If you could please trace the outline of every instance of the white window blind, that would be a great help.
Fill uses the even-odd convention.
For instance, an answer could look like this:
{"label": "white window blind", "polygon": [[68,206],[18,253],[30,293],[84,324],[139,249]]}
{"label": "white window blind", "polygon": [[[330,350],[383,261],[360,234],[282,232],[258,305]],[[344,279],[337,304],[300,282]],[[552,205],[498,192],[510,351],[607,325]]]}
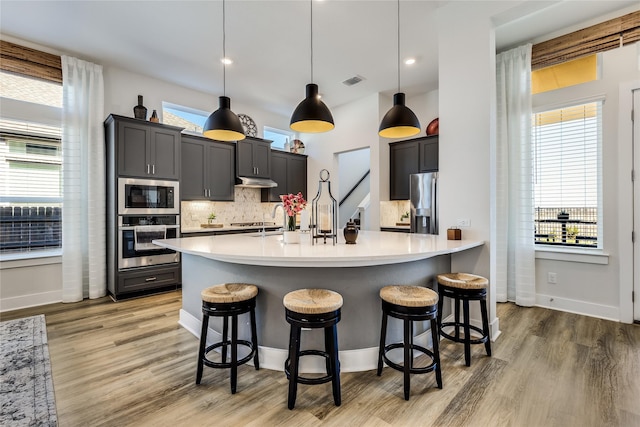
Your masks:
{"label": "white window blind", "polygon": [[61,223],[62,191],[61,172],[62,164],[60,128],[6,120],[0,120],[0,253],[24,252],[61,247]]}
{"label": "white window blind", "polygon": [[602,101],[597,101],[553,110],[540,112],[533,115],[532,132],[532,142],[534,165],[535,240],[537,244],[589,247],[601,247],[601,163],[600,159],[601,147],[601,129]]}

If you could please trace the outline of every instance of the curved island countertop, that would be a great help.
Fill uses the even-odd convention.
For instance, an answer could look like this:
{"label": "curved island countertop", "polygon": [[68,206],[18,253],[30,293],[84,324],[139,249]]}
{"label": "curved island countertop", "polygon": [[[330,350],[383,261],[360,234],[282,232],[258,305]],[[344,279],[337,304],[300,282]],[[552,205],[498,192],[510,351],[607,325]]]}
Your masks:
{"label": "curved island countertop", "polygon": [[467,250],[485,244],[481,241],[461,240],[448,240],[432,235],[367,231],[360,231],[356,244],[350,245],[345,244],[344,238],[339,236],[337,245],[319,243],[312,245],[309,233],[301,233],[301,244],[283,244],[282,235],[269,232],[263,237],[261,233],[232,235],[206,236],[158,240],[153,243],[184,253],[221,261],[241,264],[280,267],[357,267],[403,263]]}
{"label": "curved island countertop", "polygon": [[[380,288],[390,284],[399,284],[436,287],[436,274],[451,271],[451,255],[482,246],[485,242],[464,240],[450,241],[438,236],[387,232],[361,231],[355,245],[346,245],[343,237],[339,236],[337,245],[319,243],[312,246],[309,235],[303,235],[300,244],[283,244],[281,235],[247,234],[191,237],[153,241],[155,244],[182,252],[182,308],[180,314],[180,324],[199,337],[202,313],[200,292],[206,287],[222,283],[242,282],[256,284],[259,289],[256,308],[260,361],[261,367],[282,370],[287,354],[289,325],[285,319],[282,299],[288,292],[303,288],[326,288],[340,293],[343,298],[342,316],[338,329],[341,370],[345,372],[376,369],[381,318]],[[321,349],[324,343],[321,331],[314,330],[303,333],[303,346]],[[388,339],[402,341],[401,323],[389,320]],[[321,372],[324,364],[311,358],[301,364],[302,372]],[[429,334],[424,325],[416,324],[416,344],[428,346]],[[210,323],[210,336],[219,339],[223,321],[211,318]],[[249,336],[248,318],[240,321],[240,335]]]}

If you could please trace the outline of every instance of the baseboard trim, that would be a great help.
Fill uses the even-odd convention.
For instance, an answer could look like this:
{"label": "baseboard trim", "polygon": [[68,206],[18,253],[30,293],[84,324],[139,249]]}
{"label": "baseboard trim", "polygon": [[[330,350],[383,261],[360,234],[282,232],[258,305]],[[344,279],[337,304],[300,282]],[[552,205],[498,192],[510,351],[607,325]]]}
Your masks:
{"label": "baseboard trim", "polygon": [[[371,347],[360,349],[339,351],[340,368],[342,372],[357,372],[377,369],[378,347]],[[259,346],[259,351],[260,367],[273,370],[283,371],[284,363],[288,355],[288,349],[283,349]],[[199,339],[200,335],[201,321],[194,316],[182,309],[181,308],[179,316],[179,324]],[[300,372],[309,373],[324,373],[326,368],[323,360],[316,357],[306,357],[301,359],[300,368]],[[430,329],[425,332],[415,337],[413,343],[430,349],[432,344]],[[215,331],[210,328],[207,334],[207,341],[212,343],[220,340],[221,334]],[[398,362],[401,363],[402,353],[398,352]]]}
{"label": "baseboard trim", "polygon": [[561,311],[582,315],[620,322],[620,311],[619,307],[592,303],[549,295],[540,294],[536,294],[536,306]]}
{"label": "baseboard trim", "polygon": [[18,296],[19,297],[0,298],[0,312],[4,312],[27,308],[61,302],[62,300],[62,290],[57,291],[43,292],[34,294]]}

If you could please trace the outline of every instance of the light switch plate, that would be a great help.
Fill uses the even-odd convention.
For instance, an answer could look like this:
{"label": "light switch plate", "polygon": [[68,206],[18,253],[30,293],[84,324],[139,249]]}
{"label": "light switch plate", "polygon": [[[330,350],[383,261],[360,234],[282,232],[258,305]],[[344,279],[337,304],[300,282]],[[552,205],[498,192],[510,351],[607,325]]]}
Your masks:
{"label": "light switch plate", "polygon": [[457,222],[457,226],[460,227],[469,227],[470,225],[470,219],[458,219]]}

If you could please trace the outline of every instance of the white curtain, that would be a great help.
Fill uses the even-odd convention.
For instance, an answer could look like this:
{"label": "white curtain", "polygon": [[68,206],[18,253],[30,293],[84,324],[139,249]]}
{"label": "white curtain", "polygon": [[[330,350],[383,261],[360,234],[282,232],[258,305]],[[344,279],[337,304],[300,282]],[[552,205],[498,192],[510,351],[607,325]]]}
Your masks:
{"label": "white curtain", "polygon": [[102,66],[66,56],[62,56],[63,92],[63,132],[62,137],[63,159],[63,207],[62,211],[63,285],[62,302],[75,302],[87,297],[96,298],[106,295],[105,198],[105,164],[103,115],[104,107],[104,92]]}
{"label": "white curtain", "polygon": [[497,91],[497,162],[496,221],[497,225],[496,258],[497,273],[496,278],[497,302],[514,301],[519,305],[530,306],[535,305],[535,269],[532,160],[531,139],[531,43],[497,55],[496,59]]}

